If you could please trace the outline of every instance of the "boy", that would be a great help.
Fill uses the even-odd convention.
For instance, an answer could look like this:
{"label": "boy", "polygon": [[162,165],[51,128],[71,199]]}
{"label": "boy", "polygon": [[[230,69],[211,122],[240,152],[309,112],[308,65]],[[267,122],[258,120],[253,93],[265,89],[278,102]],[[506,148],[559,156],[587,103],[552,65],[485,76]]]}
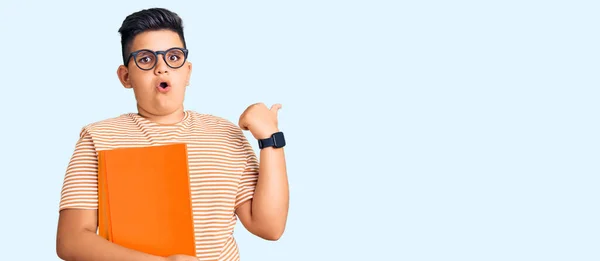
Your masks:
{"label": "boy", "polygon": [[[66,172],[61,196],[57,238],[57,254],[62,260],[109,261],[212,260],[239,260],[238,248],[233,236],[233,229],[238,218],[248,231],[266,240],[278,240],[284,231],[288,209],[288,185],[283,147],[283,137],[277,126],[277,112],[281,106],[277,104],[269,108],[260,103],[249,106],[241,115],[237,126],[227,120],[214,116],[184,110],[183,105],[185,89],[189,83],[192,65],[187,59],[187,51],[180,17],[167,9],[152,8],[133,13],[125,19],[120,29],[123,60],[124,64],[118,67],[117,73],[122,85],[133,90],[137,103],[138,112],[126,114],[87,125],[83,128]],[[120,148],[164,145],[172,143],[187,143],[189,158],[189,171],[196,245],[196,256],[175,255],[167,257],[159,257],[129,249],[110,242],[97,235],[98,210],[97,151]],[[242,130],[248,130],[259,142],[261,150],[259,163]]]}

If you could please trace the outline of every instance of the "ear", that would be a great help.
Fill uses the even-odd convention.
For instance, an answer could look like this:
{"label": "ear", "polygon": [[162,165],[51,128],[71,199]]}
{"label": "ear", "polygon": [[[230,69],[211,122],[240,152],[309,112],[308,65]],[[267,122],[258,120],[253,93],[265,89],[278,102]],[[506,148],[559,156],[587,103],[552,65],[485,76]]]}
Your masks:
{"label": "ear", "polygon": [[129,77],[129,73],[128,68],[123,65],[121,65],[118,67],[117,74],[119,79],[122,84],[125,88],[132,88]]}
{"label": "ear", "polygon": [[188,74],[186,80],[186,86],[189,86],[190,82],[191,75],[192,71],[192,63],[188,61],[187,63],[186,61],[186,65],[188,70]]}

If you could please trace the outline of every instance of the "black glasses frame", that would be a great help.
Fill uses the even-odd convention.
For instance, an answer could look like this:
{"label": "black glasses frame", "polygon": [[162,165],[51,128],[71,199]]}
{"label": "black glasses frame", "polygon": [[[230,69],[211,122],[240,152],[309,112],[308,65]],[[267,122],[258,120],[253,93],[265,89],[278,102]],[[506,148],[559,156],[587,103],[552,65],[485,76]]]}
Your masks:
{"label": "black glasses frame", "polygon": [[[185,63],[187,59],[189,51],[185,48],[173,47],[175,48],[171,48],[164,51],[154,51],[147,49],[143,49],[132,52],[129,56],[126,65],[130,61],[133,56],[134,60],[134,61],[137,67],[142,70],[151,70],[157,65],[158,59],[159,54],[162,54],[163,59],[166,65],[171,68],[173,69],[177,69],[182,67]],[[156,58],[154,61],[153,65],[149,68],[145,69],[140,66],[137,61],[137,57],[138,53],[142,52],[143,51],[149,52],[154,54]],[[169,64],[166,59],[166,54],[173,50],[179,50],[183,52],[184,56],[184,60],[180,66],[174,67]]]}

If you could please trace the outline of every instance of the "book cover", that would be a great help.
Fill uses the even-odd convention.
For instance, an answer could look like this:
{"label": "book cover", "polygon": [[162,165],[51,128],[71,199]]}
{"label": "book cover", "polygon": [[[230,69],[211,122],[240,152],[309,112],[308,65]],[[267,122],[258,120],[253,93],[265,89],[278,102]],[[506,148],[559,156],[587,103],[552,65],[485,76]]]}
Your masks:
{"label": "book cover", "polygon": [[98,213],[99,234],[108,240],[125,247],[147,253],[160,256],[167,256],[177,254],[196,256],[194,229],[189,178],[187,148],[186,144],[172,144],[170,145],[115,149],[111,150],[99,151],[98,181],[99,209]]}

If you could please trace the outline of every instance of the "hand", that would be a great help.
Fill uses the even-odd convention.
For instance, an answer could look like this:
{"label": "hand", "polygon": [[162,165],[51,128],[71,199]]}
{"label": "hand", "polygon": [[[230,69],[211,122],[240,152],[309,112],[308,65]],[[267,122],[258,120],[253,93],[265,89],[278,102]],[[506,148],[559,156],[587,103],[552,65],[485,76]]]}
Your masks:
{"label": "hand", "polygon": [[249,130],[256,139],[265,139],[271,137],[272,134],[279,131],[278,128],[277,111],[282,107],[281,104],[275,104],[269,110],[264,103],[257,103],[252,105],[251,105],[244,111],[240,117],[238,124],[242,130]]}
{"label": "hand", "polygon": [[173,255],[166,258],[167,261],[198,261],[198,258],[196,257],[184,255]]}

